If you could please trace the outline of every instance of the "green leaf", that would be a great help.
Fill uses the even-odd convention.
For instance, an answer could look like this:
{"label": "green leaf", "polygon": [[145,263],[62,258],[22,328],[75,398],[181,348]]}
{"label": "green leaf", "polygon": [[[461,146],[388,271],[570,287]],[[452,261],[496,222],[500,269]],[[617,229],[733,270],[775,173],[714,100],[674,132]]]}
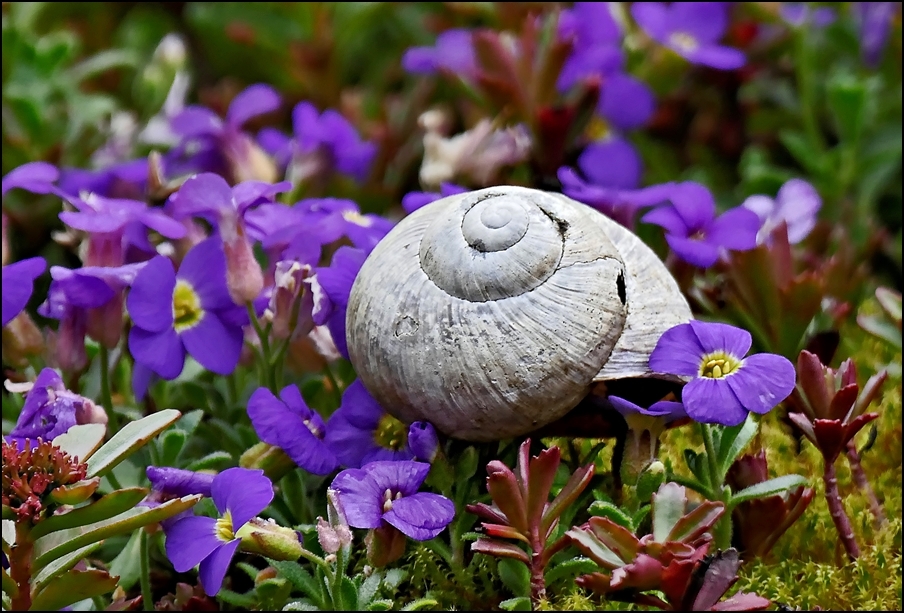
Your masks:
{"label": "green leaf", "polygon": [[360,607],[366,607],[374,598],[379,588],[383,578],[383,574],[379,571],[374,571],[371,575],[365,578],[358,589],[357,600]]}
{"label": "green leaf", "polygon": [[110,575],[105,571],[97,569],[83,571],[73,570],[48,584],[33,598],[30,610],[39,611],[55,611],[76,602],[89,598],[102,595],[111,591],[116,587],[118,578]]}
{"label": "green leaf", "polygon": [[88,459],[88,477],[107,474],[117,464],[143,446],[157,434],[177,420],[181,416],[180,412],[174,409],[166,409],[137,421],[129,423],[118,432],[102,447]]}
{"label": "green leaf", "polygon": [[357,599],[357,588],[351,578],[347,576],[342,576],[339,587],[339,594],[334,594],[334,603],[337,607],[337,610],[354,611],[359,610]]}
{"label": "green leaf", "polygon": [[295,588],[301,592],[319,606],[326,605],[323,585],[314,579],[312,575],[297,562],[287,561],[279,561],[268,559],[268,563],[275,568],[276,568],[280,575],[289,580]]}
{"label": "green leaf", "polygon": [[234,464],[232,455],[224,451],[215,451],[199,459],[194,461],[188,465],[187,469],[192,471],[211,470],[220,470]]}
{"label": "green leaf", "polygon": [[371,611],[387,611],[391,610],[393,605],[393,601],[388,599],[380,599],[372,602],[368,605],[366,610]]}
{"label": "green leaf", "polygon": [[8,573],[5,568],[0,568],[0,578],[2,578],[2,593],[8,595],[12,598],[18,597],[18,587],[16,583]]}
{"label": "green leaf", "polygon": [[709,478],[706,463],[705,454],[701,452],[699,453],[687,448],[683,450],[684,459],[691,472],[700,484],[705,486],[709,482]]}
{"label": "green leaf", "polygon": [[499,603],[500,608],[507,611],[530,611],[532,610],[530,598],[528,597],[523,596],[505,600]]}
{"label": "green leaf", "polygon": [[136,530],[131,535],[128,542],[112,561],[109,566],[109,572],[120,577],[119,584],[124,590],[128,591],[131,587],[137,583],[140,577],[140,546],[141,530]]}
{"label": "green leaf", "polygon": [[592,503],[588,509],[590,514],[594,516],[604,517],[625,528],[632,531],[634,530],[634,525],[630,517],[618,507],[610,502],[597,500]]}
{"label": "green leaf", "polygon": [[407,575],[406,571],[396,568],[385,571],[383,583],[390,591],[395,591]]}
{"label": "green leaf", "polygon": [[320,611],[321,609],[314,605],[310,603],[303,600],[298,600],[289,603],[284,606],[282,610],[285,611]]}
{"label": "green leaf", "polygon": [[81,547],[116,535],[127,534],[136,529],[152,523],[157,523],[192,507],[201,499],[202,495],[194,495],[168,501],[154,508],[144,507],[136,507],[110,519],[88,525],[52,533],[37,541],[36,546],[36,558],[32,570],[39,570],[54,560]]}
{"label": "green leaf", "polygon": [[62,556],[50,563],[34,575],[32,584],[35,589],[39,589],[45,584],[71,568],[81,560],[85,558],[102,545],[102,541],[98,541],[81,548]]}
{"label": "green leaf", "polygon": [[827,171],[827,159],[817,150],[811,147],[810,142],[802,132],[791,129],[783,129],[778,132],[779,139],[799,164],[811,174],[817,177],[824,175]]}
{"label": "green leaf", "polygon": [[72,510],[66,513],[55,515],[47,519],[35,526],[31,533],[31,537],[36,540],[52,532],[72,528],[102,521],[131,509],[147,495],[148,490],[144,488],[129,488],[110,493],[90,504]]}
{"label": "green leaf", "polygon": [[729,505],[732,508],[745,501],[776,495],[791,489],[808,483],[808,479],[800,475],[786,475],[762,482],[741,490],[732,496]]}
{"label": "green leaf", "polygon": [[76,82],[92,77],[112,69],[125,67],[132,68],[138,64],[139,60],[138,56],[132,49],[106,49],[78,63],[68,71],[68,76]]}
{"label": "green leaf", "polygon": [[87,460],[96,452],[103,442],[106,432],[106,426],[102,424],[92,424],[73,425],[64,433],[59,435],[53,439],[52,444],[59,447],[65,452],[83,462]]}
{"label": "green leaf", "polygon": [[709,530],[725,512],[725,504],[706,500],[688,513],[682,516],[672,529],[666,538],[666,541],[676,541],[686,543],[690,543]]}
{"label": "green leaf", "polygon": [[836,124],[840,138],[843,143],[856,144],[859,140],[866,117],[867,89],[865,84],[851,75],[839,74],[832,77],[826,87],[827,102]]}
{"label": "green leaf", "polygon": [[598,567],[593,560],[583,557],[578,557],[558,563],[552,564],[545,574],[546,585],[551,585],[559,581],[570,581],[579,575],[598,571]]}
{"label": "green leaf", "polygon": [[184,430],[172,429],[162,433],[159,440],[160,454],[160,464],[164,466],[176,466],[176,461],[184,446],[188,436]]}
{"label": "green leaf", "polygon": [[225,589],[221,589],[217,594],[217,598],[241,610],[251,610],[256,607],[257,604],[255,598],[247,594],[241,594],[231,590]]}
{"label": "green leaf", "polygon": [[663,543],[678,522],[682,518],[687,501],[685,489],[676,483],[671,482],[663,485],[657,493],[653,495],[652,509],[653,517],[653,537],[656,542]]}
{"label": "green leaf", "polygon": [[715,443],[718,461],[721,473],[726,475],[730,467],[747,446],[756,434],[758,429],[758,424],[750,413],[741,425],[714,429],[718,433],[718,438]]}
{"label": "green leaf", "polygon": [[529,595],[530,591],[530,571],[526,565],[513,559],[503,558],[498,561],[497,570],[502,583],[516,596],[522,596]]}

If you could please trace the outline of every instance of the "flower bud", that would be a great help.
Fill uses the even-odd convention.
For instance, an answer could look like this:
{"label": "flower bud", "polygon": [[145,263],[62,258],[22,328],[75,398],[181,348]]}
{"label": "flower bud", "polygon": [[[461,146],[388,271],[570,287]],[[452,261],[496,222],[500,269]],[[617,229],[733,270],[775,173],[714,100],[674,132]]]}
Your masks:
{"label": "flower bud", "polygon": [[414,455],[416,460],[432,463],[436,457],[439,449],[439,445],[437,435],[435,429],[429,422],[423,421],[411,423],[408,434],[408,442],[410,450]]}
{"label": "flower bud", "polygon": [[303,265],[296,261],[285,260],[277,262],[274,277],[274,286],[269,303],[268,310],[272,317],[272,333],[275,338],[282,339],[307,335],[313,328],[312,311],[314,306],[312,292],[304,290],[304,280],[311,275],[312,269],[310,265]]}
{"label": "flower bud", "polygon": [[223,244],[226,262],[226,268],[227,286],[230,296],[236,304],[243,305],[256,299],[263,289],[264,283],[262,270],[254,255],[253,249],[246,235],[244,224],[232,210],[220,216],[219,229]]}
{"label": "flower bud", "polygon": [[22,311],[2,328],[2,353],[4,362],[11,365],[23,367],[28,365],[28,357],[33,356],[39,356],[44,349],[44,338],[27,311]]}
{"label": "flower bud", "polygon": [[243,453],[239,460],[239,467],[254,469],[263,469],[267,477],[272,481],[277,481],[297,467],[294,462],[281,448],[262,442],[254,445]]}
{"label": "flower bud", "polygon": [[240,550],[264,556],[274,560],[287,561],[296,560],[302,555],[303,549],[302,537],[299,533],[292,529],[280,526],[274,520],[266,520],[255,517],[250,520],[236,533],[236,537],[241,539]]}

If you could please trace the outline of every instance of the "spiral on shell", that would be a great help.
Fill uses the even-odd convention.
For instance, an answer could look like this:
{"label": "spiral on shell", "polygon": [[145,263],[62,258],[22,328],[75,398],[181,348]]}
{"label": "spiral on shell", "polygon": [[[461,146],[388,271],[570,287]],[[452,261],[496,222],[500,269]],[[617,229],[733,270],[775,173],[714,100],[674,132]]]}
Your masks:
{"label": "spiral on shell", "polygon": [[[625,332],[631,333],[632,314],[639,311],[630,301],[639,284],[633,273],[665,272],[663,265],[637,237],[588,207],[556,194],[506,185],[452,196],[423,207],[398,224],[372,251],[354,282],[347,312],[347,336],[350,358],[367,390],[391,413],[406,422],[426,420],[448,435],[473,441],[494,440],[522,434],[560,418],[585,395],[591,382],[602,377],[650,374],[631,353],[644,353],[627,347],[617,374],[604,372]],[[678,303],[677,319],[690,319],[689,309],[666,271],[667,297],[660,310],[671,310]],[[624,251],[646,256],[634,264],[625,264]]]}

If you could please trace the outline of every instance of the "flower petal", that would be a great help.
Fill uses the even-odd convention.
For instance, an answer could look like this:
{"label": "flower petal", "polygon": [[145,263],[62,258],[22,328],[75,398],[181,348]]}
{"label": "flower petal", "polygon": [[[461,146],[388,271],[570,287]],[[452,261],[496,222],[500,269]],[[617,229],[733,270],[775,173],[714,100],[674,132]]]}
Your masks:
{"label": "flower petal", "polygon": [[210,517],[194,516],[187,516],[170,525],[166,531],[165,549],[168,557],[177,572],[187,572],[206,558],[216,549],[223,544],[216,536],[216,520]]}
{"label": "flower petal", "polygon": [[12,188],[21,188],[34,193],[47,193],[53,190],[53,183],[59,179],[60,173],[56,167],[46,162],[29,162],[12,170],[3,177],[0,186],[0,192],[3,196]]}
{"label": "flower petal", "polygon": [[207,557],[201,561],[199,571],[199,578],[207,595],[211,597],[215,596],[220,590],[232,559],[240,543],[240,539],[235,539],[227,543],[223,543]]}
{"label": "flower petal", "polygon": [[215,213],[221,209],[230,209],[234,207],[232,191],[227,182],[220,176],[214,173],[201,173],[187,180],[171,198],[170,202],[174,217],[178,219],[194,216],[201,216],[205,213]]}
{"label": "flower petal", "polygon": [[705,354],[722,351],[741,361],[750,349],[752,342],[751,334],[745,330],[726,324],[715,322],[704,322],[695,320],[688,323],[696,336]]}
{"label": "flower petal", "polygon": [[340,501],[348,523],[352,527],[369,529],[376,528],[381,525],[383,499],[384,491],[379,488],[363,469],[346,469],[338,474],[334,479],[330,487],[338,492]]}
{"label": "flower petal", "polygon": [[172,328],[174,322],[173,309],[173,294],[176,282],[175,271],[171,262],[165,256],[156,256],[148,262],[140,272],[136,275],[126,301],[128,311],[134,325],[148,331],[159,332]]}
{"label": "flower petal", "polygon": [[664,229],[668,234],[683,237],[688,235],[690,231],[686,223],[673,206],[665,205],[653,209],[646,213],[641,219],[642,222],[658,225]]}
{"label": "flower petal", "polygon": [[700,371],[702,357],[706,352],[689,323],[683,323],[669,329],[659,339],[649,359],[649,367],[656,373],[690,376],[697,376]]}
{"label": "flower petal", "polygon": [[[616,128],[620,130],[629,130],[643,127],[654,113],[656,106],[656,101],[652,90],[643,82],[633,77],[622,74],[614,74],[604,78],[597,110],[604,117]],[[639,180],[629,187],[636,188],[639,184]]]}
{"label": "flower petal", "polygon": [[216,237],[211,237],[192,247],[186,255],[180,267],[177,277],[188,282],[199,296],[201,304],[204,310],[219,309],[231,307],[234,303],[229,295],[226,283],[226,263],[221,240]]}
{"label": "flower petal", "polygon": [[663,3],[649,2],[638,2],[632,4],[630,8],[631,15],[640,27],[649,35],[656,40],[660,41],[666,37],[669,31],[668,18],[668,11]]}
{"label": "flower petal", "polygon": [[136,360],[164,379],[174,379],[180,374],[184,366],[185,350],[177,333],[171,328],[158,332],[148,331],[136,326],[130,330],[128,342],[130,351]]}
{"label": "flower petal", "polygon": [[735,394],[747,410],[762,414],[768,412],[789,396],[795,385],[795,369],[791,362],[781,355],[763,353],[753,355],[743,360],[741,367],[725,377]]}
{"label": "flower petal", "polygon": [[380,491],[390,489],[394,492],[401,492],[403,496],[410,496],[416,493],[425,479],[430,469],[429,463],[410,461],[377,461],[369,463],[363,467]]}
{"label": "flower petal", "polygon": [[714,221],[707,230],[707,241],[725,248],[735,250],[747,250],[755,247],[757,234],[761,226],[759,218],[755,212],[743,207],[737,207],[723,213]]}
{"label": "flower petal", "polygon": [[726,378],[717,379],[703,378],[697,378],[688,383],[684,388],[682,394],[682,400],[688,415],[696,421],[703,423],[713,423],[728,426],[738,425],[746,419],[747,411],[732,390]]}
{"label": "flower petal", "polygon": [[692,51],[678,50],[680,54],[687,58],[691,62],[713,68],[724,70],[733,70],[742,67],[746,62],[746,56],[739,50],[731,47],[716,45],[703,45]]}
{"label": "flower petal", "polygon": [[719,254],[719,250],[717,246],[707,241],[695,239],[686,238],[675,235],[667,234],[665,238],[670,247],[675,254],[687,263],[703,268],[711,266],[718,260]]}
{"label": "flower petal", "polygon": [[274,494],[273,486],[271,482],[264,474],[263,470],[234,467],[220,472],[214,479],[211,485],[211,495],[220,513],[230,512],[232,519],[233,530],[236,532],[252,518],[262,512],[272,501]]}
{"label": "flower petal", "polygon": [[642,160],[633,145],[625,139],[619,138],[613,138],[608,140],[591,143],[584,150],[578,158],[578,166],[587,179],[597,185],[622,189],[635,189],[639,184],[642,171]]}
{"label": "flower petal", "polygon": [[229,105],[226,118],[227,123],[236,128],[240,127],[251,118],[276,110],[280,107],[281,99],[275,89],[268,85],[262,84],[255,84],[248,87],[237,95]]}
{"label": "flower petal", "polygon": [[195,494],[201,494],[209,497],[211,493],[210,487],[215,475],[176,468],[168,467],[148,466],[145,471],[154,489],[163,493],[180,497]]}
{"label": "flower petal", "polygon": [[2,267],[2,325],[4,326],[17,316],[26,306],[33,292],[33,281],[42,274],[46,267],[46,261],[40,257],[33,257],[10,264]]}
{"label": "flower petal", "polygon": [[409,496],[405,496],[393,502],[391,510],[384,514],[383,519],[407,536],[415,540],[424,541],[436,537],[453,520],[455,509],[454,503],[446,497],[431,493],[421,492]]}
{"label": "flower petal", "polygon": [[181,332],[181,338],[188,353],[203,366],[207,369],[217,374],[228,375],[234,371],[240,358],[243,341],[243,333],[241,328],[226,326],[216,313],[207,311],[195,325]]}
{"label": "flower petal", "polygon": [[190,106],[171,119],[171,127],[173,131],[181,136],[190,138],[220,134],[223,128],[222,120],[215,114],[207,108],[200,106]]}
{"label": "flower petal", "polygon": [[716,41],[724,35],[728,26],[728,18],[724,2],[682,2],[669,4],[668,25],[672,32],[681,32],[691,35],[698,41],[704,43],[711,43]]}

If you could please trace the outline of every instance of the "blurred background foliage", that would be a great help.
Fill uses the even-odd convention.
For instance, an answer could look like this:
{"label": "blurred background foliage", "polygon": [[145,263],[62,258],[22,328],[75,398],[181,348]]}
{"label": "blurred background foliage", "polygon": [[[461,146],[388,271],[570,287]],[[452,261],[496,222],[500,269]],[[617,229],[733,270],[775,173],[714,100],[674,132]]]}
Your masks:
{"label": "blurred background foliage", "polygon": [[[186,103],[198,102],[223,113],[234,95],[256,81],[272,84],[285,96],[282,109],[252,123],[252,132],[266,125],[289,129],[292,106],[307,99],[321,109],[336,108],[381,148],[369,181],[363,188],[340,184],[332,195],[353,197],[365,211],[401,216],[398,205],[405,192],[420,189],[416,179],[422,153],[418,115],[436,105],[452,111],[459,132],[490,113],[484,101],[451,80],[406,74],[399,61],[407,47],[432,44],[437,33],[452,27],[486,27],[517,32],[529,11],[554,8],[557,3],[357,2],[331,3],[135,3],[91,2],[72,4],[27,2],[3,4],[2,65],[2,173],[28,161],[43,160],[62,166],[88,168],[104,164],[97,151],[159,113],[176,71],[184,66],[192,77]],[[781,22],[777,3],[734,3],[732,29],[726,41],[746,51],[749,64],[737,71],[722,71],[690,66],[676,55],[637,36],[626,37],[629,70],[655,89],[659,108],[646,128],[629,135],[644,156],[646,184],[693,179],[711,187],[721,207],[733,206],[753,193],[774,194],[785,180],[798,175],[812,182],[823,196],[824,241],[852,241],[880,275],[880,283],[901,289],[902,153],[901,32],[899,16],[881,63],[875,70],[862,65],[857,28],[849,6],[833,4],[843,15],[826,28],[791,28]],[[16,192],[5,198],[15,258],[42,253],[52,261],[65,257],[48,238],[58,228],[59,199]],[[593,136],[593,123],[565,156],[570,163]],[[183,37],[187,51],[167,49],[159,43],[171,32]],[[831,234],[839,224],[847,228],[842,238]],[[508,178],[514,183],[526,181],[517,173]]]}

